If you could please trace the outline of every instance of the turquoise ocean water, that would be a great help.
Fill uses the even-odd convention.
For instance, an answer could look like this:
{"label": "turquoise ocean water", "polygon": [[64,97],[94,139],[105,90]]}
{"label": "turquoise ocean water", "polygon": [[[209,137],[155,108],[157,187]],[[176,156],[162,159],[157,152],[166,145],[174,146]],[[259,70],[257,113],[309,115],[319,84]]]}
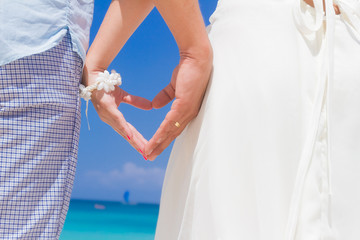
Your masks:
{"label": "turquoise ocean water", "polygon": [[61,236],[60,240],[140,240],[147,240],[154,239],[156,223],[158,215],[159,207],[158,205],[146,204],[123,204],[119,202],[90,201],[84,200],[71,200],[69,210]]}

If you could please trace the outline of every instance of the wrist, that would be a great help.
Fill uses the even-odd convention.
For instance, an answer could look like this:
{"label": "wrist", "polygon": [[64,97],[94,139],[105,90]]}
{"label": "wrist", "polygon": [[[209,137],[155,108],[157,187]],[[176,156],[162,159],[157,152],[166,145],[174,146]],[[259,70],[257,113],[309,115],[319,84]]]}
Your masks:
{"label": "wrist", "polygon": [[90,62],[89,63],[86,59],[83,71],[83,76],[82,83],[84,86],[88,86],[94,84],[95,82],[96,77],[94,78],[93,76],[97,76],[99,72],[103,72],[107,69],[105,67],[101,67],[93,64]]}
{"label": "wrist", "polygon": [[212,66],[213,56],[213,51],[210,42],[209,42],[199,45],[195,45],[189,48],[185,49],[180,49],[179,53],[180,55],[180,61],[190,61],[198,63],[200,65],[205,67]]}

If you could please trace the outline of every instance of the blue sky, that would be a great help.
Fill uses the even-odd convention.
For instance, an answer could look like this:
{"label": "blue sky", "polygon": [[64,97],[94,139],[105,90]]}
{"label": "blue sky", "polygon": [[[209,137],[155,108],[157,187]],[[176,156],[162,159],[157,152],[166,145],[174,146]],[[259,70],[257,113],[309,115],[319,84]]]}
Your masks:
{"label": "blue sky", "polygon": [[[76,199],[84,199],[122,201],[124,191],[130,191],[130,202],[159,203],[162,184],[168,159],[170,154],[172,145],[166,150],[153,162],[146,161],[120,136],[109,126],[101,121],[90,102],[88,113],[91,130],[88,130],[85,114],[85,103],[82,99],[82,122],[79,147],[78,163],[72,197]],[[123,81],[122,88],[131,93],[152,100],[159,91],[168,84],[173,70],[179,59],[176,43],[157,10],[155,8],[129,40],[110,66],[109,70],[114,69],[121,73]],[[162,109],[158,110],[144,111],[134,108],[122,103],[119,108],[129,122],[133,125],[149,140],[170,108],[170,104]],[[90,44],[94,38],[109,5],[111,0],[95,0],[94,19],[92,24]],[[209,24],[208,19],[215,8],[217,0],[199,0],[206,25]]]}

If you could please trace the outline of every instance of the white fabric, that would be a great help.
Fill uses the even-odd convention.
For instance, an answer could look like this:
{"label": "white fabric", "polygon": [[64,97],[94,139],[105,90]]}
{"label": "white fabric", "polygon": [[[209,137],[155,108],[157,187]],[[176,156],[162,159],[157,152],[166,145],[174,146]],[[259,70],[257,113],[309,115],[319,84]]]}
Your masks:
{"label": "white fabric", "polygon": [[234,239],[261,240],[360,240],[360,127],[360,61],[359,22],[360,10],[358,0],[338,0],[341,12],[340,16],[334,14],[331,0],[325,0],[326,17],[322,10],[322,0],[315,0],[316,10],[298,0],[221,0],[211,19],[209,35],[214,51],[214,71],[200,113],[176,141],[169,162],[164,183],[156,235],[157,240],[183,239],[188,240]]}

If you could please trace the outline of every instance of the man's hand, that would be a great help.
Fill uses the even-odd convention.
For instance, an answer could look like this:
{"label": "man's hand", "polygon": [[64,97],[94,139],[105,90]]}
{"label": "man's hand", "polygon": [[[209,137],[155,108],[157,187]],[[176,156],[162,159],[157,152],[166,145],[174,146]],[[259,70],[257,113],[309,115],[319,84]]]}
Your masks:
{"label": "man's hand", "polygon": [[[145,148],[145,153],[149,160],[154,160],[184,129],[191,120],[196,117],[199,111],[202,101],[210,76],[212,68],[212,50],[210,46],[208,49],[204,50],[198,59],[192,57],[187,54],[183,54],[179,64],[173,71],[171,82],[153,99],[152,103],[154,108],[161,108],[175,98],[170,111],[168,113],[157,131]],[[178,122],[179,126],[175,126]]]}

